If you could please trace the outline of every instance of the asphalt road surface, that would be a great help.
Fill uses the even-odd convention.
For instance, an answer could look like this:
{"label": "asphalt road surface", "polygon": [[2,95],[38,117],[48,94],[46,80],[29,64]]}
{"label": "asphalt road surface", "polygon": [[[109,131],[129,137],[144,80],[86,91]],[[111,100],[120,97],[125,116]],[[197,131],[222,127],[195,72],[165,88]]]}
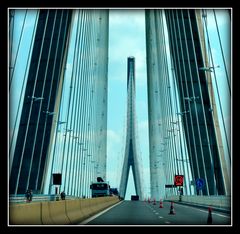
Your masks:
{"label": "asphalt road surface", "polygon": [[[163,203],[163,208],[160,208],[159,202],[154,203],[152,202],[150,203],[142,201],[122,201],[106,211],[99,214],[81,223],[85,225],[151,225],[210,225],[207,222],[209,214],[207,209],[192,207],[173,203],[172,210],[174,214],[169,214],[170,212],[171,203],[167,201]],[[231,218],[229,214],[217,212],[212,209],[212,225],[231,225]]]}

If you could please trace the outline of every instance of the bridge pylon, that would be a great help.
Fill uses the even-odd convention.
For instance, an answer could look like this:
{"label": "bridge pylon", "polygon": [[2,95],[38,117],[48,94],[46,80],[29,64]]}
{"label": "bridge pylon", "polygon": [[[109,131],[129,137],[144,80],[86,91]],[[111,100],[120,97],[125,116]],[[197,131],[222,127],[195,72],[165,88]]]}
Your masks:
{"label": "bridge pylon", "polygon": [[121,178],[119,191],[121,197],[125,198],[128,179],[130,167],[131,166],[132,168],[134,183],[136,191],[136,195],[138,195],[140,200],[144,199],[143,198],[142,186],[142,182],[140,170],[139,158],[137,153],[136,132],[136,125],[135,102],[135,57],[128,57],[127,64],[127,126],[126,130],[127,132],[126,137],[125,152],[123,165]]}

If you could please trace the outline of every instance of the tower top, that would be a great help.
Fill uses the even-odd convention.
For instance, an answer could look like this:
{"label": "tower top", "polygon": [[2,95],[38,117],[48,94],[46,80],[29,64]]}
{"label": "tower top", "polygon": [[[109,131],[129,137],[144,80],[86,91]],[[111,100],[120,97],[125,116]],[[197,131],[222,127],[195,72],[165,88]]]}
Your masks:
{"label": "tower top", "polygon": [[135,82],[135,57],[131,56],[127,58],[127,88],[129,85],[129,80],[133,80],[131,81]]}

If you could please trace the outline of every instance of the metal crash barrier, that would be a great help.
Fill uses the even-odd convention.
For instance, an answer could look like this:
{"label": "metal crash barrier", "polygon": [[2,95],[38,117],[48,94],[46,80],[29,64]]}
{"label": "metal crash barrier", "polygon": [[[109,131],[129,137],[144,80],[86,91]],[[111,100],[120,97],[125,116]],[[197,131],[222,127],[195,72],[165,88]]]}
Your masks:
{"label": "metal crash barrier", "polygon": [[230,209],[231,205],[231,197],[229,196],[198,196],[194,195],[190,196],[187,195],[183,196],[173,196],[165,198],[168,200],[179,201],[180,201],[192,204],[204,205],[209,206],[214,206],[216,207]]}

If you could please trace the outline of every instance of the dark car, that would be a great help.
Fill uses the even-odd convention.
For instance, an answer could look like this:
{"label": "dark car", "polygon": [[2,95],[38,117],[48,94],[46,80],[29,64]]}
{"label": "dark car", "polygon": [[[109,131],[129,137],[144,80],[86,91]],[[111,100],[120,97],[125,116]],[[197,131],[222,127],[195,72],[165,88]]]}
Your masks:
{"label": "dark car", "polygon": [[138,201],[139,200],[139,196],[137,195],[131,195],[131,200],[134,201]]}

